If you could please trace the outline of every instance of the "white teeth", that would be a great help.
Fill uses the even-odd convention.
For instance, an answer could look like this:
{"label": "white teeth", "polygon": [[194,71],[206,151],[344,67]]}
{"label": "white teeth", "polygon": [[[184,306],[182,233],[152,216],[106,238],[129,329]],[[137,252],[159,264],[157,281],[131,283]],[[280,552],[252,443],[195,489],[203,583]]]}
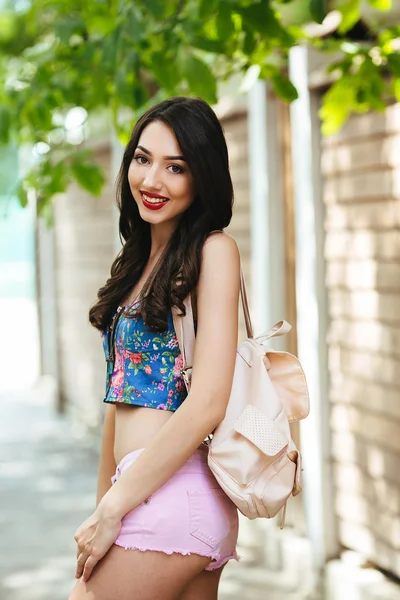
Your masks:
{"label": "white teeth", "polygon": [[155,204],[162,203],[168,200],[167,198],[163,199],[159,199],[151,198],[147,196],[144,194],[142,194],[143,198],[148,202]]}

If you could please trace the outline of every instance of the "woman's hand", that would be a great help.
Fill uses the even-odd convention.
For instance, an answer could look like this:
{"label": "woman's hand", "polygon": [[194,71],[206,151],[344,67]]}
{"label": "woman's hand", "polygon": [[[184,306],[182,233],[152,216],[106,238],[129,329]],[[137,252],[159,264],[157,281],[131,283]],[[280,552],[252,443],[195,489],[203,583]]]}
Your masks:
{"label": "woman's hand", "polygon": [[77,543],[77,568],[75,577],[79,579],[82,575],[82,581],[86,582],[89,578],[95,566],[104,556],[110,548],[118,536],[121,526],[121,518],[108,510],[106,502],[101,501],[96,510],[76,531],[74,538]]}

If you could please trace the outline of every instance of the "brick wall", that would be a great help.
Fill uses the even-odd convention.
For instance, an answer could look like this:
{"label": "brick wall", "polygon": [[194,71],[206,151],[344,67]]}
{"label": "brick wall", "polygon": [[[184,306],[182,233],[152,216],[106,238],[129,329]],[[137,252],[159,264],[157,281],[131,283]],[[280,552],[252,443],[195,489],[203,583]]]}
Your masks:
{"label": "brick wall", "polygon": [[329,354],[332,450],[335,478],[335,504],[341,544],[360,551],[379,566],[400,576],[400,259],[400,104],[393,104],[384,112],[353,116],[339,133],[323,141],[322,166],[326,212],[326,240],[327,282],[331,323],[328,336]]}
{"label": "brick wall", "polygon": [[61,397],[63,406],[76,417],[75,421],[94,428],[100,420],[105,378],[105,362],[99,332],[88,323],[88,310],[96,299],[98,290],[108,277],[111,264],[116,255],[115,246],[115,236],[116,218],[113,183],[110,179],[110,147],[104,146],[97,150],[97,159],[109,176],[101,197],[93,197],[76,186],[72,186],[67,193],[55,201],[55,248],[58,337]]}

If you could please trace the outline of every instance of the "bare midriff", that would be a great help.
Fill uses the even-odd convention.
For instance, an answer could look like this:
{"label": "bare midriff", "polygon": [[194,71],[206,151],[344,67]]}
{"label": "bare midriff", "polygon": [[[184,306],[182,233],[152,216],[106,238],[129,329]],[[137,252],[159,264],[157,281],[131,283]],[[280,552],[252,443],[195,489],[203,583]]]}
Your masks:
{"label": "bare midriff", "polygon": [[173,415],[172,411],[159,410],[152,408],[123,404],[116,404],[115,417],[114,456],[117,465],[124,456],[133,451],[141,448],[145,448],[148,444],[157,434],[166,422]]}

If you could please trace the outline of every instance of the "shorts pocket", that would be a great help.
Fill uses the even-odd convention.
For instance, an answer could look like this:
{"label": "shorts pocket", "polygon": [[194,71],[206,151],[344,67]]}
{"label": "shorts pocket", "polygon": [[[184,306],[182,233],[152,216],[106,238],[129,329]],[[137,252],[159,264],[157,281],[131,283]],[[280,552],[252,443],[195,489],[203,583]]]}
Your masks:
{"label": "shorts pocket", "polygon": [[230,513],[232,510],[231,501],[222,489],[218,488],[201,490],[188,490],[189,508],[190,534],[198,539],[213,549],[227,537],[230,531]]}

